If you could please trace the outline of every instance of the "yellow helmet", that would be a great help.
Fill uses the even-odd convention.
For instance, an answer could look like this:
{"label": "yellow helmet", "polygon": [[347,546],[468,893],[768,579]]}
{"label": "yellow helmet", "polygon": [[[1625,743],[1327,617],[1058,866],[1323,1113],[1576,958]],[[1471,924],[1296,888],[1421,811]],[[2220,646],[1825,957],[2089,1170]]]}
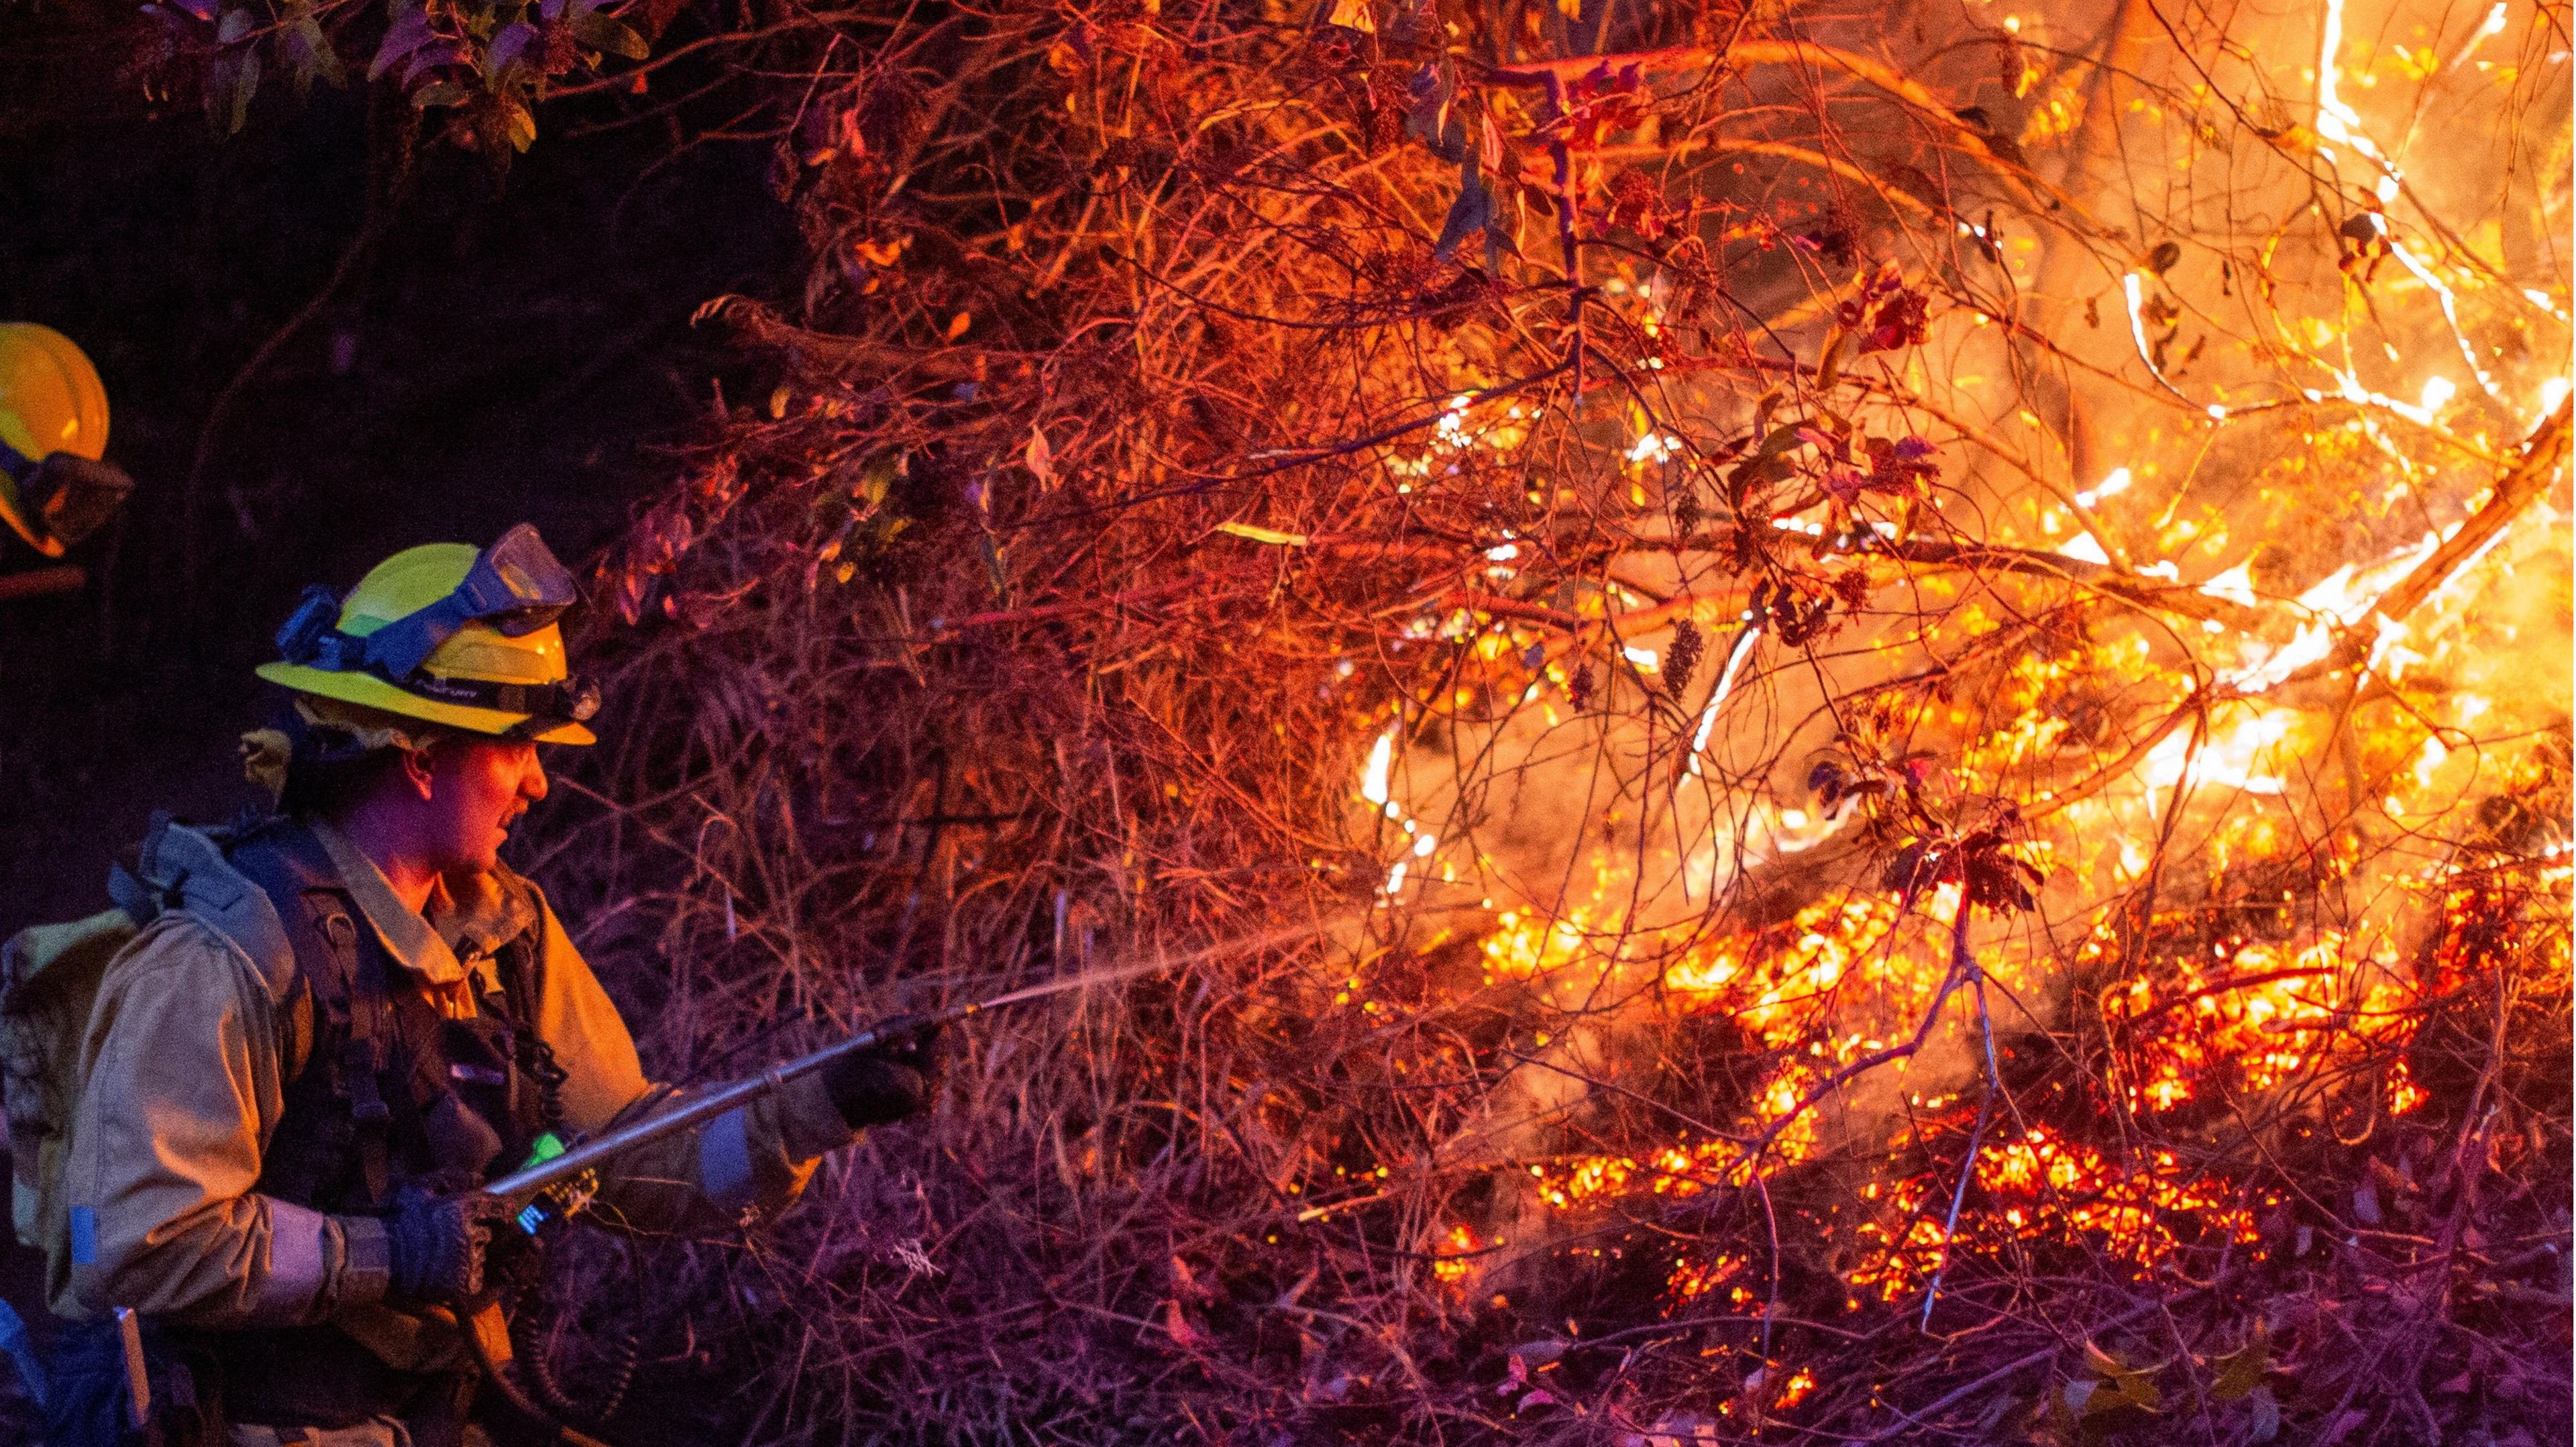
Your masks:
{"label": "yellow helmet", "polygon": [[53,536],[22,489],[37,466],[59,453],[95,463],[104,456],[109,424],[107,396],[96,369],[77,345],[57,330],[31,322],[0,322],[0,449],[0,520],[29,544],[50,555],[61,555],[64,541]]}
{"label": "yellow helmet", "polygon": [[476,733],[546,743],[590,744],[596,737],[583,723],[597,711],[597,690],[571,677],[557,618],[577,597],[570,577],[530,525],[520,523],[487,550],[454,543],[422,545],[396,553],[369,572],[343,602],[314,587],[276,638],[284,659],[259,666],[257,676],[290,689]]}

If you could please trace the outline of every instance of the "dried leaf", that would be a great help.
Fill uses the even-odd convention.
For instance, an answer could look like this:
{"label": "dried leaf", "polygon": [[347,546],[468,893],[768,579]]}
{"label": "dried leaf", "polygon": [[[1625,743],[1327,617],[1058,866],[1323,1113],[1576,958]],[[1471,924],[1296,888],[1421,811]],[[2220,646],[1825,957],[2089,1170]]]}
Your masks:
{"label": "dried leaf", "polygon": [[535,139],[538,130],[533,115],[526,106],[514,97],[501,97],[499,103],[500,117],[506,138],[514,151],[525,152]]}
{"label": "dried leaf", "polygon": [[993,536],[987,532],[978,538],[979,551],[986,568],[991,588],[996,600],[1008,604],[1010,597],[1010,581],[1001,548]]}
{"label": "dried leaf", "polygon": [[1820,391],[1832,388],[1838,380],[1843,348],[1850,335],[1841,326],[1830,327],[1816,370],[1816,386]]}
{"label": "dried leaf", "polygon": [[1024,449],[1024,465],[1042,488],[1053,488],[1057,480],[1053,464],[1051,447],[1044,433],[1036,424],[1032,422],[1029,438]]}
{"label": "dried leaf", "polygon": [[1240,522],[1228,521],[1217,524],[1217,531],[1248,540],[1270,545],[1301,548],[1308,545],[1309,539],[1303,534],[1278,531]]}
{"label": "dried leaf", "polygon": [[889,451],[876,454],[862,467],[854,495],[863,500],[872,508],[884,505],[894,482],[906,473],[908,457],[903,452]]}

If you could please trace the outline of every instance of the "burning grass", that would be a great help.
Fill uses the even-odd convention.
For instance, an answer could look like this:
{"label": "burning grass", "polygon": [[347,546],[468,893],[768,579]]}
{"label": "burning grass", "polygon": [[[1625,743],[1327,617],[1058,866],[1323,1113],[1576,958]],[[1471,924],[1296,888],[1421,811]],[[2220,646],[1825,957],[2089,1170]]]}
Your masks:
{"label": "burning grass", "polygon": [[622,730],[586,779],[593,815],[544,867],[585,907],[665,1071],[713,1075],[862,1014],[1106,960],[1237,944],[1191,969],[971,1030],[935,1117],[835,1167],[771,1245],[667,1251],[665,1358],[715,1351],[762,1440],[1846,1440],[2541,1441],[2568,1423],[2568,284],[2564,10],[2309,7],[2257,22],[2196,12],[1337,4],[1314,13],[1213,6],[848,11],[831,46],[742,38],[799,98],[775,138],[814,263],[798,305],[713,305],[781,366],[602,571]]}

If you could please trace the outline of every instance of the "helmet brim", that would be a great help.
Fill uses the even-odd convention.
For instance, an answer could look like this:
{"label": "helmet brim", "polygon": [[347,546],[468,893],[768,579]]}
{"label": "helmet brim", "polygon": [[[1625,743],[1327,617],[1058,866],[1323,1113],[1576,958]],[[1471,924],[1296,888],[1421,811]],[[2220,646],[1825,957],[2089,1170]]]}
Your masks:
{"label": "helmet brim", "polygon": [[283,662],[260,664],[254,671],[262,679],[296,691],[369,707],[388,713],[489,736],[515,736],[546,744],[591,745],[597,736],[581,722],[563,720],[526,735],[513,733],[529,722],[531,715],[446,702],[415,695],[369,673],[332,671]]}

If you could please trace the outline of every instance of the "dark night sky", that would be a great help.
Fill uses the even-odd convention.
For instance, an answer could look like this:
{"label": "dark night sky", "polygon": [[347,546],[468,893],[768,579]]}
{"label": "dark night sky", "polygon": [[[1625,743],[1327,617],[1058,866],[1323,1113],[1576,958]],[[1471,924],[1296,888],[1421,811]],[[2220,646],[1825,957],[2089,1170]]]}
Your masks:
{"label": "dark night sky", "polygon": [[[544,136],[497,194],[477,159],[429,141],[409,187],[343,284],[241,389],[223,427],[200,443],[213,405],[254,352],[319,293],[369,212],[369,118],[359,98],[325,91],[300,108],[284,93],[266,97],[243,136],[219,142],[193,108],[151,115],[116,46],[86,41],[59,12],[1,22],[0,107],[0,316],[42,321],[73,335],[97,361],[111,396],[110,455],[138,480],[127,515],[74,554],[93,582],[79,593],[0,605],[0,932],[101,909],[109,860],[138,839],[153,809],[218,819],[243,803],[234,740],[269,704],[248,672],[304,583],[347,587],[378,557],[421,541],[486,541],[515,520],[532,520],[577,568],[670,468],[666,451],[702,419],[719,379],[737,399],[758,383],[717,337],[688,326],[697,304],[722,291],[777,292],[793,272],[794,232],[763,179],[770,155],[758,144],[675,146],[664,123]],[[11,1299],[30,1304],[28,1259],[15,1249],[1,1270]],[[44,564],[12,539],[0,546],[0,573]],[[200,445],[209,448],[188,516],[188,477]],[[193,542],[199,585],[183,583]]]}
{"label": "dark night sky", "polygon": [[[260,346],[318,293],[368,212],[367,116],[356,98],[324,92],[303,109],[276,95],[241,137],[218,143],[192,110],[152,119],[102,56],[97,89],[67,116],[11,107],[0,153],[0,318],[42,320],[74,336],[97,360],[111,394],[111,453],[139,482],[122,523],[75,555],[99,580],[80,595],[0,605],[0,787],[13,822],[0,841],[0,927],[94,908],[106,860],[159,806],[206,817],[234,803],[231,748],[261,705],[247,672],[306,581],[346,587],[376,558],[419,541],[488,539],[514,520],[532,519],[575,564],[612,533],[669,463],[653,445],[685,438],[733,361],[688,315],[719,291],[773,291],[792,266],[792,231],[762,182],[765,148],[703,145],[676,152],[660,126],[543,138],[496,196],[475,159],[427,142],[414,181],[349,279],[240,391],[220,429],[201,438],[215,401]],[[13,542],[0,570],[42,562]],[[209,449],[188,511],[191,461]],[[184,586],[192,543],[199,583]]]}

